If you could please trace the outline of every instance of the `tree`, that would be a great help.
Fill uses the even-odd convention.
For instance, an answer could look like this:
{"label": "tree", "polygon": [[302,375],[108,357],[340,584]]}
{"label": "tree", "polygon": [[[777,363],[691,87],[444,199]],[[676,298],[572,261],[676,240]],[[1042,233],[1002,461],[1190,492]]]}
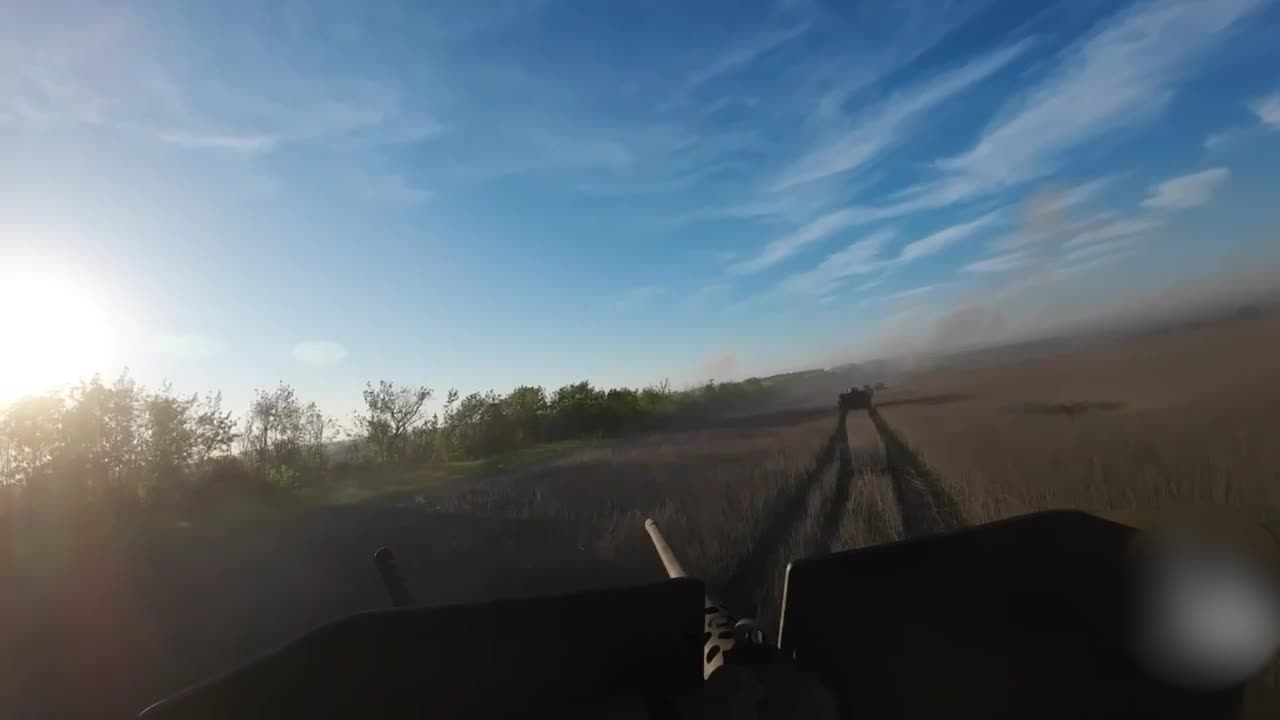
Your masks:
{"label": "tree", "polygon": [[543,440],[543,426],[548,408],[548,404],[545,392],[541,386],[520,386],[513,390],[504,400],[506,411],[512,426],[514,446],[521,447]]}
{"label": "tree", "polygon": [[673,412],[676,407],[676,399],[674,394],[671,390],[669,381],[665,380],[658,385],[647,387],[640,391],[638,400],[641,413],[650,417],[656,417]]}
{"label": "tree", "polygon": [[72,388],[65,397],[54,395],[21,401],[7,414],[0,429],[6,449],[5,481],[25,484],[31,479],[48,486],[56,485],[64,503],[106,499],[134,504],[140,499],[156,500],[158,491],[171,497],[185,489],[193,467],[229,450],[236,426],[231,414],[220,410],[221,395],[209,395],[202,403],[197,396],[177,396],[168,384],[149,394],[124,372],[108,387],[98,375]]}
{"label": "tree", "polygon": [[615,388],[607,391],[601,416],[601,430],[610,433],[619,433],[633,426],[640,417],[640,396],[635,390],[628,388]]}
{"label": "tree", "polygon": [[244,439],[250,460],[261,471],[267,471],[276,466],[294,466],[300,462],[302,453],[303,409],[292,387],[283,383],[270,393],[261,390],[257,390],[245,423]]}
{"label": "tree", "polygon": [[444,455],[442,445],[442,428],[439,415],[433,414],[410,432],[408,454],[413,460],[428,461]]}
{"label": "tree", "polygon": [[65,436],[62,429],[62,420],[65,410],[65,403],[62,397],[54,393],[42,396],[28,397],[17,401],[9,409],[0,425],[0,432],[6,440],[8,482],[26,487],[47,478],[50,467],[65,444]]}
{"label": "tree", "polygon": [[452,451],[459,452],[467,457],[482,457],[513,449],[515,433],[504,399],[491,390],[485,393],[473,393],[463,398],[449,414],[446,429]]}
{"label": "tree", "polygon": [[425,419],[423,408],[426,401],[432,397],[432,390],[426,387],[396,386],[386,381],[381,381],[376,389],[368,383],[363,393],[367,413],[356,416],[356,422],[376,460],[383,462],[399,461],[404,459],[410,433]]}
{"label": "tree", "polygon": [[166,384],[157,392],[147,396],[144,402],[145,410],[145,433],[144,454],[147,466],[148,483],[143,488],[144,495],[154,499],[160,493],[168,494],[170,498],[183,488],[187,471],[192,461],[194,452],[193,409],[197,396],[179,397],[173,395],[170,386]]}
{"label": "tree", "polygon": [[438,417],[434,415],[432,421],[428,424],[434,424],[434,428],[420,433],[420,440],[431,444],[429,455],[447,460],[455,456],[459,451],[454,415],[459,398],[459,391],[455,388],[451,388],[447,393]]}
{"label": "tree", "polygon": [[100,496],[105,494],[115,498],[136,500],[143,477],[145,428],[144,417],[145,392],[124,370],[110,386],[105,386],[97,375],[69,391],[66,412],[61,421],[66,443],[63,460],[69,472],[78,473],[89,492]]}
{"label": "tree", "polygon": [[144,459],[142,453],[140,432],[141,408],[145,391],[129,376],[126,368],[114,382],[109,390],[104,427],[104,449],[108,467],[109,481],[117,493],[136,493],[136,485]]}
{"label": "tree", "polygon": [[302,418],[302,434],[308,460],[316,469],[323,469],[327,461],[327,445],[336,438],[338,431],[338,425],[335,420],[323,414],[313,401],[304,408]]}
{"label": "tree", "polygon": [[193,458],[196,464],[203,466],[215,459],[230,454],[234,441],[239,437],[236,431],[237,424],[230,411],[221,411],[222,394],[218,393],[206,395],[203,402],[195,406],[196,413],[193,419]]}
{"label": "tree", "polygon": [[561,387],[553,395],[548,405],[555,418],[559,438],[571,438],[591,433],[599,429],[599,422],[605,401],[605,394],[586,381]]}
{"label": "tree", "polygon": [[442,412],[446,421],[459,399],[459,391],[455,388],[451,388],[447,393],[446,399],[442,407]]}
{"label": "tree", "polygon": [[[111,419],[112,391],[102,384],[100,377],[95,376],[70,390],[65,410],[59,422],[64,442],[60,452],[62,471],[75,477],[85,491],[101,495],[112,483],[112,476],[119,472],[120,458],[111,457],[122,449],[112,447]],[[135,422],[135,408],[130,405],[128,415],[124,419],[131,441]]]}

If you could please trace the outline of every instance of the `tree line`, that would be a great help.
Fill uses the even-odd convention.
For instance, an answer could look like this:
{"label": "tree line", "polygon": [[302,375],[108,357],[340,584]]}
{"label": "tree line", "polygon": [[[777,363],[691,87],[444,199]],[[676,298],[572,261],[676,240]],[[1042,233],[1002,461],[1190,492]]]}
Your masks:
{"label": "tree line", "polygon": [[[766,400],[769,385],[758,379],[727,383],[710,382],[689,390],[673,391],[668,383],[642,388],[599,389],[585,380],[548,392],[540,386],[521,386],[504,395],[491,391],[463,396],[451,388],[442,399],[440,411],[428,414],[427,405],[435,397],[433,389],[381,381],[363,389],[363,408],[345,425],[320,411],[314,402],[303,402],[292,387],[283,383],[271,390],[257,390],[242,418],[223,408],[221,393],[180,395],[167,384],[149,391],[125,373],[109,384],[97,376],[66,391],[17,400],[0,418],[0,490],[32,502],[83,499],[128,508],[197,504],[212,495],[292,491],[326,479],[334,463],[407,464],[483,458],[546,442],[608,436],[658,427],[677,419],[742,410]],[[335,458],[334,448],[340,442],[356,450]]]}

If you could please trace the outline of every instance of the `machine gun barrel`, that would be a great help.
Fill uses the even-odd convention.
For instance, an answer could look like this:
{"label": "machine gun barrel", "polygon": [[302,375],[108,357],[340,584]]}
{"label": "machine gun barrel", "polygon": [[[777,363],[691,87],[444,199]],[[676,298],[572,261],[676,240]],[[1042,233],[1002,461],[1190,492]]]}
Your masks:
{"label": "machine gun barrel", "polygon": [[687,574],[654,521],[650,519],[645,519],[645,528],[651,539],[662,563],[670,578],[676,578],[687,577]]}
{"label": "machine gun barrel", "polygon": [[377,550],[374,556],[374,562],[387,590],[393,606],[400,608],[412,606],[416,604],[414,597],[404,580],[392,551],[387,547],[382,547]]}
{"label": "machine gun barrel", "polygon": [[[732,616],[707,588],[704,598],[704,679],[709,678],[712,673],[750,646],[763,645],[764,639],[753,620],[745,619],[736,622]],[[655,523],[652,519],[645,519],[645,528],[665,569],[671,578],[687,577],[687,573]],[[740,641],[744,647],[736,647]]]}

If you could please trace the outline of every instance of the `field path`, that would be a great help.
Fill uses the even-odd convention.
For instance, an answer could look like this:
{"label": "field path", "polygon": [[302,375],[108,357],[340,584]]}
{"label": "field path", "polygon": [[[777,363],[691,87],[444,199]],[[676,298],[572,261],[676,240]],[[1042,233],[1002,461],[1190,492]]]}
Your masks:
{"label": "field path", "polygon": [[965,522],[956,502],[933,474],[897,434],[873,406],[867,412],[882,440],[889,472],[892,477],[894,490],[901,512],[903,528],[908,538],[962,527]]}
{"label": "field path", "polygon": [[785,500],[748,552],[736,566],[722,588],[726,602],[742,604],[745,599],[752,596],[752,589],[763,586],[767,575],[773,568],[778,554],[782,552],[788,538],[794,536],[805,522],[811,498],[822,491],[822,480],[832,463],[838,461],[843,465],[849,453],[844,431],[844,417],[839,417],[836,428],[818,453],[810,469],[800,480],[791,494]]}
{"label": "field path", "polygon": [[852,484],[855,480],[853,470],[853,456],[849,441],[847,425],[847,415],[842,415],[833,437],[837,449],[835,485],[825,510],[819,532],[817,546],[824,550],[834,550],[838,539],[838,533],[845,518],[851,511],[851,496]]}

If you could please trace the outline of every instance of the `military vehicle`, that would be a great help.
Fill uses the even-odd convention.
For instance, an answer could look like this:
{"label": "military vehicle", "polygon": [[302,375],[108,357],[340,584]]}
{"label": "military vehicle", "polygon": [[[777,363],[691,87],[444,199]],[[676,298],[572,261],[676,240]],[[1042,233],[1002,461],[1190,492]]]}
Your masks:
{"label": "military vehicle", "polygon": [[[1260,663],[1214,676],[1223,658],[1164,637],[1178,632],[1152,591],[1177,591],[1161,568],[1142,558],[1136,528],[1079,512],[1054,510],[883,545],[794,560],[787,568],[776,639],[748,618],[737,618],[704,583],[690,576],[652,519],[644,523],[668,578],[650,584],[545,597],[420,608],[388,548],[374,555],[393,606],[337,620],[231,672],[157,703],[142,713],[144,720],[207,718],[744,718],[1232,718],[1238,714],[1246,678]],[[1210,626],[1221,609],[1192,609]],[[1247,607],[1230,610],[1238,628]],[[1263,633],[1270,618],[1254,618]]]}

